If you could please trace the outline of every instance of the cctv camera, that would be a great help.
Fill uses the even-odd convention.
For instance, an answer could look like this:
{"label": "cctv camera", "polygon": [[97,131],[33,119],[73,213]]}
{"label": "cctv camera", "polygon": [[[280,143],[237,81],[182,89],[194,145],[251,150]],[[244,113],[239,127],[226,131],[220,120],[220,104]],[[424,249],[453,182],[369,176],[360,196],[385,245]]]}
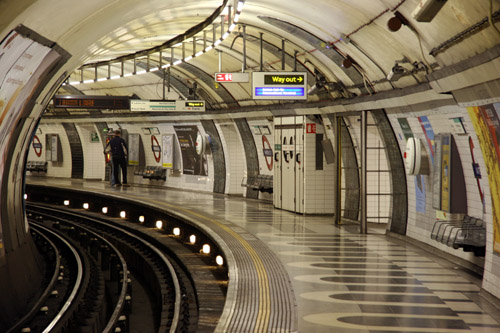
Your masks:
{"label": "cctv camera", "polygon": [[400,79],[405,73],[405,68],[401,66],[396,64],[391,70],[387,77],[387,80],[392,81],[396,81]]}

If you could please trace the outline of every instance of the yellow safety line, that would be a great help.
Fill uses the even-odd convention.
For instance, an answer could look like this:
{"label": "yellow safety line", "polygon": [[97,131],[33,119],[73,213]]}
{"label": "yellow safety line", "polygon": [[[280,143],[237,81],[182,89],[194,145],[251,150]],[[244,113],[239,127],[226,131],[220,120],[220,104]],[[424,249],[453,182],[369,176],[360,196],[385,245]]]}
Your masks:
{"label": "yellow safety line", "polygon": [[[151,200],[151,202],[155,202],[159,204],[171,207],[184,212],[213,223],[220,227],[230,234],[241,243],[250,255],[255,266],[259,282],[259,307],[256,325],[253,332],[267,332],[270,320],[270,300],[269,279],[263,263],[257,252],[253,248],[250,244],[237,233],[230,228],[214,219],[205,216],[188,209],[164,202],[163,201]],[[133,198],[137,200],[137,197]]]}

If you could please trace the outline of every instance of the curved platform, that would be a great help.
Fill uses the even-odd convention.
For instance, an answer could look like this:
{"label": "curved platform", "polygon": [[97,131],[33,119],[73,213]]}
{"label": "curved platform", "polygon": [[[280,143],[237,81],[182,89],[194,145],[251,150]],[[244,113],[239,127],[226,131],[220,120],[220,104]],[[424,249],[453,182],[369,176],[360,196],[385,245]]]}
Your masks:
{"label": "curved platform", "polygon": [[269,203],[208,193],[197,193],[171,189],[136,186],[115,189],[104,182],[30,178],[27,183],[76,189],[129,199],[165,210],[190,221],[211,234],[226,254],[230,277],[226,305],[216,331],[223,332],[365,332],[371,331],[398,332],[496,332],[500,330],[498,309],[480,296],[480,280],[453,264],[400,240],[384,235],[385,228],[371,226],[368,236],[349,231],[349,226],[340,228],[333,225],[332,218],[327,216],[305,216],[274,209]]}

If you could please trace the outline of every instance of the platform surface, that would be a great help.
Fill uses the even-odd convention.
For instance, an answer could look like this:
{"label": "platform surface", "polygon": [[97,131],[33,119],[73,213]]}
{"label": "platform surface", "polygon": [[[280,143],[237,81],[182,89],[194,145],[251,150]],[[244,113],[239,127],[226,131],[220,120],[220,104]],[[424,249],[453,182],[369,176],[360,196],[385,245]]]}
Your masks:
{"label": "platform surface", "polygon": [[[385,235],[383,226],[370,226],[368,235],[359,235],[355,226],[334,226],[332,216],[306,216],[272,208],[272,204],[245,198],[164,188],[137,186],[114,188],[103,182],[45,178],[28,178],[28,183],[97,191],[139,200],[150,200],[176,211],[218,224],[229,233],[238,238],[264,245],[248,250],[254,271],[239,272],[241,281],[257,281],[261,285],[263,277],[270,284],[285,284],[280,290],[292,290],[289,295],[265,294],[276,289],[259,287],[259,298],[269,301],[253,303],[238,300],[236,306],[257,306],[252,310],[259,320],[238,318],[239,325],[246,325],[245,332],[265,332],[269,321],[283,322],[286,326],[272,331],[279,332],[297,331],[305,333],[354,332],[500,332],[500,325],[494,318],[499,318],[498,311],[479,297],[480,281],[453,264],[408,243]],[[265,308],[265,304],[272,304],[276,297],[283,297],[288,305],[297,302],[297,312],[290,308],[269,310]],[[270,264],[277,258],[280,262],[275,271]],[[294,318],[286,318],[295,314],[298,318],[298,328],[293,325]],[[240,330],[228,327],[227,332]],[[290,289],[286,281],[291,281]]]}

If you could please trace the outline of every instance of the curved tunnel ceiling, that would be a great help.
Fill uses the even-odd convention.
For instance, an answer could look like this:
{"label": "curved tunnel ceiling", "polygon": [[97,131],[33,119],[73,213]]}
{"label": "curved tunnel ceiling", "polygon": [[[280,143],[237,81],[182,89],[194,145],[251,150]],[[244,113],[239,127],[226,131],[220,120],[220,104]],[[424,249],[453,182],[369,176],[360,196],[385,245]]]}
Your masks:
{"label": "curved tunnel ceiling", "polygon": [[[489,15],[489,1],[449,1],[430,23],[421,23],[413,19],[411,14],[418,4],[418,0],[310,0],[306,6],[302,0],[275,1],[271,0],[246,0],[236,29],[216,48],[173,69],[172,89],[185,98],[189,88],[197,84],[199,95],[211,102],[213,108],[222,109],[242,106],[271,104],[276,102],[251,100],[251,84],[225,84],[222,89],[209,78],[219,70],[219,59],[222,59],[221,68],[225,73],[242,71],[243,47],[243,25],[246,32],[246,57],[247,71],[258,71],[260,67],[260,34],[263,39],[263,67],[265,71],[282,69],[282,42],[285,41],[285,70],[309,71],[308,87],[312,87],[321,78],[327,87],[308,97],[309,102],[331,100],[410,86],[426,81],[425,72],[451,65],[485,51],[498,43],[498,34],[490,27],[486,27],[447,47],[441,45],[463,34],[469,28]],[[157,46],[188,31],[208,18],[225,2],[212,0],[136,1],[104,1],[100,0],[55,2],[50,0],[22,1],[6,0],[0,6],[0,28],[4,36],[18,24],[23,24],[45,37],[57,43],[73,55],[66,68],[69,74],[84,64],[107,60]],[[76,85],[83,94],[105,94],[136,95],[146,99],[158,99],[158,85],[162,84],[160,72],[107,81]],[[411,74],[391,83],[385,78],[395,62],[406,57],[410,63],[402,64]],[[399,30],[391,33],[386,23],[397,13],[409,21]],[[194,43],[190,38],[185,40],[187,53],[202,49],[204,41],[199,38]],[[83,72],[84,79],[92,79],[95,71]],[[173,54],[175,59],[183,58],[178,47]],[[212,29],[208,28],[207,41],[213,42]],[[496,2],[492,11],[498,11],[500,4]],[[342,66],[347,58],[352,66]],[[158,63],[159,59],[152,59],[150,64]],[[229,0],[229,4],[236,5],[237,1]],[[170,55],[163,57],[168,63]],[[72,76],[79,76],[78,71]]]}

